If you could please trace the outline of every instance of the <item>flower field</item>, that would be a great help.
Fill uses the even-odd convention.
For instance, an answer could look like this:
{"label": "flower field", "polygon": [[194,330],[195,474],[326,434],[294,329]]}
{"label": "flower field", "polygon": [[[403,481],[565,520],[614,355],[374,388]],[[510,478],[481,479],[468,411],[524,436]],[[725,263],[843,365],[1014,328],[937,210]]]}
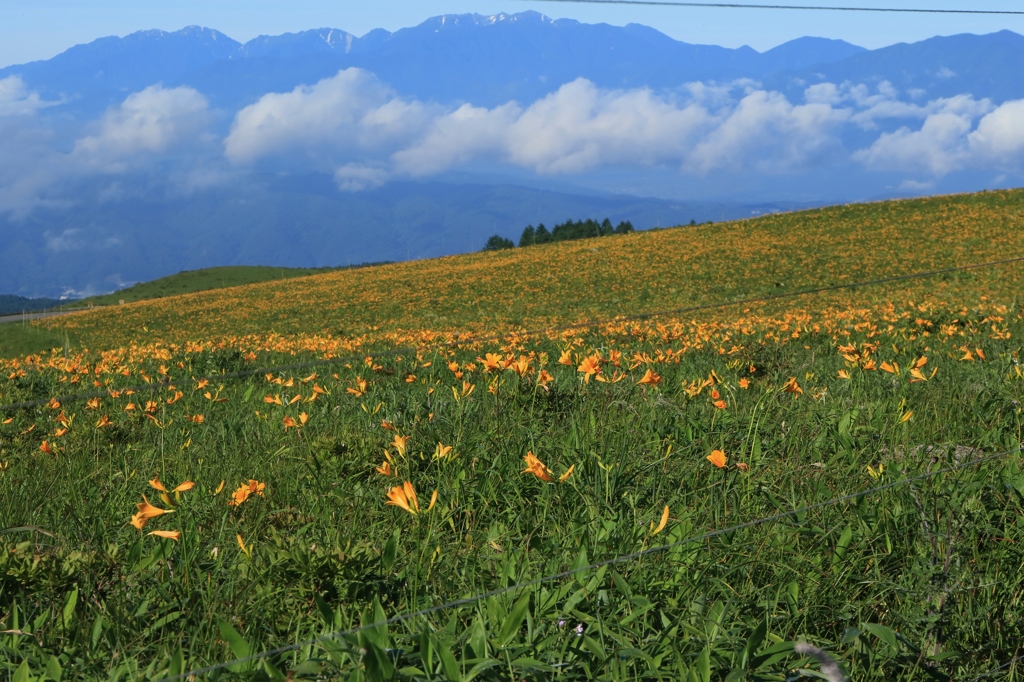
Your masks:
{"label": "flower field", "polygon": [[[644,313],[1004,259],[1021,254],[1024,192],[995,193],[856,206],[342,272],[118,306],[54,320],[88,347],[2,361],[0,403],[91,395],[0,412],[0,679],[165,679],[223,663],[195,679],[510,680],[791,680],[821,676],[822,662],[798,643],[829,651],[854,680],[963,680],[999,668],[990,679],[1020,679],[1024,477],[1015,449],[1021,447],[1021,263],[642,319]],[[430,608],[483,593],[491,594],[437,611]]]}

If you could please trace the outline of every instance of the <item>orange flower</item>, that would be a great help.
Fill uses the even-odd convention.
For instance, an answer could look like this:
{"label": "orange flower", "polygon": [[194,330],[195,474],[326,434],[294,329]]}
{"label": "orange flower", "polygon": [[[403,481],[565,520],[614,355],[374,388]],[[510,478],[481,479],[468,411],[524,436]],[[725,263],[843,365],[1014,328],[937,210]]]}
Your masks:
{"label": "orange flower", "polygon": [[309,419],[309,417],[307,413],[303,412],[299,414],[299,422],[302,426],[306,425]]}
{"label": "orange flower", "polygon": [[585,383],[589,383],[590,377],[596,374],[600,371],[600,357],[595,354],[585,358],[578,367],[578,372],[585,374]]}
{"label": "orange flower", "polygon": [[201,424],[205,422],[204,415],[200,414],[196,414],[198,415],[186,416],[186,420],[187,419],[192,422],[197,424]]}
{"label": "orange flower", "polygon": [[572,367],[573,363],[571,349],[572,348],[567,348],[561,352],[558,362],[558,364]]}
{"label": "orange flower", "polygon": [[45,453],[52,455],[56,454],[53,448],[48,442],[44,440],[40,446],[40,450]]}
{"label": "orange flower", "polygon": [[143,495],[143,503],[139,503],[136,505],[138,510],[137,516],[144,520],[157,517],[166,513],[172,513],[174,510],[167,510],[151,505],[145,495]]}
{"label": "orange flower", "polygon": [[547,388],[547,385],[555,378],[545,370],[541,370],[538,375],[537,384],[542,387]]}
{"label": "orange flower", "polygon": [[401,436],[396,434],[391,445],[398,451],[400,455],[404,456],[406,454],[407,444],[410,438],[409,436]]}
{"label": "orange flower", "polygon": [[94,410],[98,409],[101,405],[101,399],[97,397],[89,400],[86,404],[86,409]]}
{"label": "orange flower", "polygon": [[354,384],[354,387],[350,387],[346,389],[347,392],[357,397],[363,396],[366,392],[368,386],[368,382],[360,377],[357,377]]}
{"label": "orange flower", "polygon": [[718,409],[727,409],[727,404],[725,400],[720,399],[718,400],[714,400],[712,404]]}
{"label": "orange flower", "polygon": [[263,497],[266,484],[253,479],[249,479],[248,483],[241,484],[237,490],[232,493],[231,498],[228,502],[228,506],[239,506],[247,500],[253,494]]}
{"label": "orange flower", "polygon": [[377,472],[384,476],[392,476],[393,472],[389,461],[384,461],[381,465],[374,468]]}
{"label": "orange flower", "polygon": [[528,452],[524,457],[527,467],[520,473],[531,473],[543,480],[549,482],[554,481],[548,469],[532,452]]}
{"label": "orange flower", "polygon": [[296,428],[300,425],[290,416],[285,416],[283,419],[283,424],[286,431],[290,428]]}
{"label": "orange flower", "polygon": [[572,464],[568,470],[559,477],[558,482],[563,484],[571,476],[575,468],[575,464]]}
{"label": "orange flower", "polygon": [[107,426],[111,425],[111,421],[107,415],[103,415],[95,424],[96,428],[103,428]]}
{"label": "orange flower", "polygon": [[724,452],[725,451],[714,449],[711,454],[706,457],[706,459],[718,468],[724,468],[727,462],[727,458]]}
{"label": "orange flower", "polygon": [[749,387],[750,383],[748,379],[744,378],[741,378],[738,383],[740,388],[745,390],[750,388]]}
{"label": "orange flower", "polygon": [[181,536],[181,531],[176,531],[156,530],[148,533],[147,535],[156,536],[167,539],[178,541]]}
{"label": "orange flower", "polygon": [[655,386],[661,383],[661,377],[652,370],[648,368],[642,378],[637,383],[637,385],[646,385]]}
{"label": "orange flower", "polygon": [[433,459],[437,460],[445,458],[449,456],[453,449],[453,447],[444,445],[442,443],[438,442],[437,446],[433,455]]}
{"label": "orange flower", "polygon": [[152,479],[148,481],[149,485],[155,489],[162,492],[167,492],[166,488],[159,479],[158,475]]}
{"label": "orange flower", "polygon": [[803,389],[799,386],[795,377],[790,377],[787,383],[783,386],[785,392],[796,394],[803,394]]}
{"label": "orange flower", "polygon": [[272,396],[268,395],[264,397],[264,402],[268,404],[284,405],[280,395],[276,395]]}
{"label": "orange flower", "polygon": [[653,523],[652,521],[651,535],[653,536],[658,534],[664,529],[667,524],[669,518],[670,510],[669,506],[667,504],[663,510],[660,521],[657,527],[653,527]]}
{"label": "orange flower", "polygon": [[400,507],[410,513],[415,514],[419,512],[419,506],[414,487],[407,481],[401,486],[394,486],[387,494],[388,500],[386,504]]}
{"label": "orange flower", "polygon": [[838,374],[839,378],[844,379],[850,379],[851,375],[850,374],[847,370],[841,369],[842,370],[838,370]]}

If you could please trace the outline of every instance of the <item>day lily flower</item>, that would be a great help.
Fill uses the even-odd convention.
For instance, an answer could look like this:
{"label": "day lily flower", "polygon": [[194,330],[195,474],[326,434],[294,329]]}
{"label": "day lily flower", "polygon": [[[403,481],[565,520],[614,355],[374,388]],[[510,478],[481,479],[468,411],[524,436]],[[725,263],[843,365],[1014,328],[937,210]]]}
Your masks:
{"label": "day lily flower", "polygon": [[667,504],[664,508],[660,521],[657,527],[653,527],[653,523],[652,521],[651,535],[653,536],[658,534],[664,529],[667,524],[669,518],[670,510],[669,506]]}
{"label": "day lily flower", "polygon": [[433,455],[433,459],[437,460],[446,458],[452,451],[453,446],[448,446],[441,444],[443,443],[438,442],[437,446]]}
{"label": "day lily flower", "polygon": [[52,447],[48,442],[44,440],[41,445],[39,449],[43,452],[47,454],[53,455],[56,453]]}
{"label": "day lily flower", "polygon": [[567,348],[561,352],[558,362],[558,364],[569,366],[573,365],[572,355],[571,348]]}
{"label": "day lily flower", "polygon": [[600,371],[600,357],[595,355],[584,358],[577,370],[585,375],[585,383],[589,383],[590,377],[596,374]]}
{"label": "day lily flower", "polygon": [[252,545],[247,546],[244,541],[240,534],[236,534],[236,539],[239,546],[241,550],[247,557],[251,559]]}
{"label": "day lily flower", "polygon": [[745,378],[741,378],[738,382],[739,387],[744,390],[748,389],[750,384],[749,380]]}
{"label": "day lily flower", "polygon": [[285,416],[283,419],[283,424],[286,431],[290,428],[297,428],[298,426],[297,422],[293,418],[289,416]]}
{"label": "day lily flower", "polygon": [[401,436],[396,434],[391,444],[398,452],[402,456],[406,455],[407,446],[410,436]]}
{"label": "day lily flower", "polygon": [[572,474],[576,465],[574,463],[566,472],[559,477],[558,482],[561,483],[565,482]]}
{"label": "day lily flower", "polygon": [[[409,481],[405,481],[402,485],[393,487],[387,494],[388,500],[386,504],[400,507],[412,514],[416,514],[420,512],[420,508],[414,487]],[[436,503],[438,495],[436,489],[432,495],[430,503],[426,511],[430,511]]]}
{"label": "day lily flower", "polygon": [[706,459],[718,468],[726,468],[727,458],[724,452],[725,451],[714,449],[711,454],[706,457]]}
{"label": "day lily flower", "polygon": [[796,394],[798,395],[803,393],[803,389],[799,386],[795,377],[791,377],[788,381],[784,386],[784,391],[790,393]]}
{"label": "day lily flower", "polygon": [[527,467],[520,473],[531,473],[543,480],[549,482],[553,481],[548,469],[532,452],[528,452],[524,457]]}
{"label": "day lily flower", "polygon": [[900,424],[905,423],[910,420],[913,416],[913,411],[908,411],[902,415],[899,421]]}
{"label": "day lily flower", "polygon": [[384,476],[392,476],[393,472],[389,461],[384,461],[381,465],[374,468],[377,472]]}
{"label": "day lily flower", "polygon": [[177,531],[155,530],[146,534],[156,536],[167,539],[178,541],[181,536],[181,532]]}
{"label": "day lily flower", "polygon": [[153,506],[148,500],[144,494],[143,497],[143,502],[136,505],[138,510],[137,516],[145,521],[167,513],[173,513],[173,510],[168,510]]}
{"label": "day lily flower", "polygon": [[840,369],[842,370],[838,370],[838,377],[842,379],[846,379],[849,380],[851,376],[849,372],[844,369]]}
{"label": "day lily flower", "polygon": [[241,484],[237,490],[232,493],[231,498],[228,502],[228,506],[239,506],[247,500],[253,494],[263,497],[266,484],[250,478],[249,482]]}
{"label": "day lily flower", "polygon": [[655,386],[661,383],[661,377],[652,370],[648,368],[642,378],[637,383],[637,385],[646,385]]}

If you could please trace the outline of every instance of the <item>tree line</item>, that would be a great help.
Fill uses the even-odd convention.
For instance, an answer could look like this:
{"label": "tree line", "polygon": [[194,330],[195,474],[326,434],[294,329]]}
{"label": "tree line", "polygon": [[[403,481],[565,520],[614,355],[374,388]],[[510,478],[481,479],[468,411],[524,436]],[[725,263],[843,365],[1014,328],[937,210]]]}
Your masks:
{"label": "tree line", "polygon": [[[591,219],[574,221],[570,219],[563,223],[557,224],[549,231],[542,222],[536,228],[530,224],[524,229],[517,246],[523,247],[553,242],[567,241],[597,237],[609,236],[615,234],[625,234],[635,231],[630,221],[623,221],[614,227],[609,219],[605,218],[602,222]],[[483,250],[490,251],[515,248],[515,242],[499,235],[493,235],[487,241]]]}

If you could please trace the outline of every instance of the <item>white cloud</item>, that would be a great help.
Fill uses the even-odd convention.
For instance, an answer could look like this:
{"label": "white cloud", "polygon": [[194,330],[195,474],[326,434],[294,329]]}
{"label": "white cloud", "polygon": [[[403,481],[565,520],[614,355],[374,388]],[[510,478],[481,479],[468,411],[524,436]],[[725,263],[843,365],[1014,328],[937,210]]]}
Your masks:
{"label": "white cloud", "polygon": [[234,163],[250,163],[267,156],[301,153],[315,157],[334,152],[375,150],[405,141],[418,132],[427,121],[426,106],[418,102],[402,100],[370,73],[357,68],[348,68],[311,86],[301,86],[288,93],[270,93],[237,113],[224,144],[226,157]]}
{"label": "white cloud", "polygon": [[96,133],[76,140],[73,155],[79,162],[106,172],[124,172],[127,161],[141,154],[153,154],[167,152],[173,145],[196,140],[209,120],[207,100],[193,88],[181,87],[166,89],[157,85],[130,95],[118,106],[109,110],[101,119]]}
{"label": "white cloud", "polygon": [[33,114],[38,110],[56,104],[55,102],[46,102],[42,100],[38,92],[30,92],[19,75],[0,79],[0,117],[7,116],[21,116]]}
{"label": "white cloud", "polygon": [[1024,99],[1005,103],[984,117],[979,123],[976,130],[969,135],[969,146],[977,161],[990,163],[1001,170],[1018,171],[1024,169]]}
{"label": "white cloud", "polygon": [[686,165],[693,170],[704,172],[724,168],[754,168],[762,172],[780,172],[803,169],[821,161],[839,148],[838,138],[834,135],[836,128],[849,117],[849,110],[835,108],[827,103],[792,104],[780,93],[759,90],[746,95],[732,111],[718,121],[716,125],[694,149]]}
{"label": "white cloud", "polygon": [[[967,95],[928,103],[928,107],[935,112],[928,115],[919,130],[903,127],[894,132],[882,134],[870,147],[854,152],[853,158],[872,170],[914,172],[940,177],[954,171],[969,168],[981,169],[990,168],[1007,171],[1024,171],[1024,100],[1011,101],[993,109],[988,100],[976,101]],[[980,116],[976,129],[973,122]]]}
{"label": "white cloud", "polygon": [[386,169],[380,167],[355,163],[349,163],[337,169],[334,174],[334,178],[337,185],[342,191],[356,192],[379,187],[387,181],[389,174]]}

